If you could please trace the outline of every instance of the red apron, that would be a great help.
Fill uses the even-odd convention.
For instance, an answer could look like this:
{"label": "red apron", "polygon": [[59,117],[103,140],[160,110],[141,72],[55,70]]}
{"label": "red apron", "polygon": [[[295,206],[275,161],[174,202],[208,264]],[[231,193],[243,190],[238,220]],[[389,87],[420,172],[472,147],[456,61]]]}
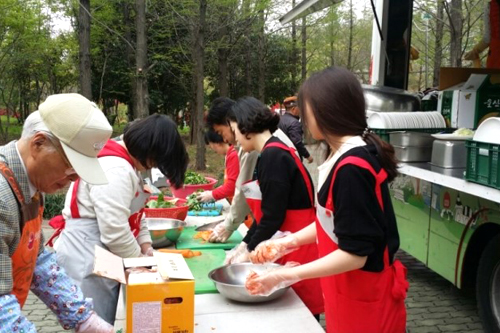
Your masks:
{"label": "red apron", "polygon": [[6,164],[0,162],[0,172],[9,183],[20,206],[21,224],[21,236],[17,247],[11,258],[13,286],[11,293],[15,295],[22,309],[29,292],[35,268],[40,246],[42,220],[43,212],[43,201],[40,197],[39,193],[32,199],[31,203],[26,204],[24,197],[12,171]]}
{"label": "red apron", "polygon": [[487,61],[487,68],[500,68],[500,5],[498,0],[491,0],[490,3],[489,19],[490,21],[490,40],[488,56]]}
{"label": "red apron", "polygon": [[[114,141],[109,140],[99,154],[98,157],[111,156],[120,157],[128,161],[135,170],[134,165],[128,154],[124,148]],[[56,229],[54,233],[47,242],[46,245],[53,246],[53,242],[60,234],[65,227],[65,220],[62,215],[54,216],[49,222],[49,225],[55,229]],[[144,207],[129,216],[128,220],[131,231],[136,238],[140,232],[141,220],[144,211]],[[71,217],[73,219],[77,219],[81,217],[79,211],[77,203],[77,192],[80,181],[78,178],[74,183],[72,193],[70,205]],[[140,194],[136,193],[136,198]]]}
{"label": "red apron", "polygon": [[[293,233],[302,229],[315,220],[315,213],[313,197],[313,187],[302,163],[295,153],[294,149],[280,143],[269,143],[264,149],[271,147],[277,147],[287,151],[293,156],[306,184],[312,207],[307,209],[291,210],[286,211],[285,219],[280,227],[280,231],[288,231]],[[319,314],[324,312],[323,298],[319,279],[309,279],[295,283],[292,287],[297,294],[313,314]],[[257,224],[259,224],[263,214],[261,208],[262,194],[257,181],[253,181],[245,184],[243,190],[248,204],[252,212]],[[301,247],[297,250],[281,258],[277,262],[284,265],[287,262],[296,262],[304,264],[318,259],[318,250],[316,244],[310,244]]]}
{"label": "red apron", "polygon": [[[367,272],[360,269],[336,275],[321,278],[321,283],[325,300],[325,313],[328,333],[352,333],[405,332],[406,322],[406,311],[404,302],[408,288],[408,283],[406,279],[406,269],[400,261],[396,260],[390,265],[388,248],[386,247],[384,254],[384,270],[380,272]],[[376,180],[375,191],[380,207],[384,209],[381,186],[388,176],[383,168],[378,174],[367,161],[358,157],[350,156],[340,162],[334,171],[325,208],[318,204],[316,225],[319,256],[323,257],[338,249],[338,239],[335,234],[334,227],[334,210],[332,194],[333,186],[337,172],[343,165],[352,164],[365,169],[374,175]]]}

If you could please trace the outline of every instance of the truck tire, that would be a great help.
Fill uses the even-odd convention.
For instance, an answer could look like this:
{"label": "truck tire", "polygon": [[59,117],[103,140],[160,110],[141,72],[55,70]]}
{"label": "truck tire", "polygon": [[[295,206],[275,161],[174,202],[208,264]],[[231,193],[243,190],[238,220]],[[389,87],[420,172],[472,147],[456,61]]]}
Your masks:
{"label": "truck tire", "polygon": [[480,259],[477,272],[476,287],[476,293],[478,308],[485,332],[500,333],[500,234],[492,238],[485,248]]}

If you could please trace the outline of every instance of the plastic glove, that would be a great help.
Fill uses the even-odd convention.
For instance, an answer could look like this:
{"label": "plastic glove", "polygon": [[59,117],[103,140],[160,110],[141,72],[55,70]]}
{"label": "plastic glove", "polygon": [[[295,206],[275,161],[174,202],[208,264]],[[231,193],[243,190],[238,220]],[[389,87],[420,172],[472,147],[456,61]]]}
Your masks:
{"label": "plastic glove", "polygon": [[154,256],[153,255],[153,251],[154,251],[151,245],[153,245],[149,242],[148,242],[140,245],[141,249],[141,253],[140,257]]}
{"label": "plastic glove", "polygon": [[199,193],[197,196],[197,200],[201,202],[211,202],[215,201],[215,200],[212,194],[212,191],[206,191]]}
{"label": "plastic glove", "polygon": [[267,296],[271,294],[277,290],[287,287],[295,283],[300,281],[300,278],[295,274],[291,268],[290,269],[288,265],[283,268],[278,268],[278,269],[263,273],[260,275],[254,272],[252,272],[248,275],[246,280],[245,287],[250,295],[258,295]]}
{"label": "plastic glove", "polygon": [[247,244],[245,242],[241,242],[238,246],[227,253],[225,258],[224,265],[237,263],[250,261],[249,260],[249,252],[247,248]]}
{"label": "plastic glove", "polygon": [[208,241],[214,243],[222,243],[226,242],[228,238],[232,235],[233,231],[229,230],[226,229],[224,222],[220,222],[222,223],[217,224],[215,228],[213,230]]}
{"label": "plastic glove", "polygon": [[294,251],[299,248],[297,237],[292,234],[287,235],[287,236],[279,238],[273,238],[266,241],[261,242],[250,254],[249,258],[253,263],[260,264],[268,262],[273,262],[277,260],[285,255],[290,253]]}
{"label": "plastic glove", "polygon": [[85,333],[83,332],[92,333],[114,333],[114,327],[108,323],[94,312],[93,311],[88,319],[78,325],[75,330],[76,333]]}

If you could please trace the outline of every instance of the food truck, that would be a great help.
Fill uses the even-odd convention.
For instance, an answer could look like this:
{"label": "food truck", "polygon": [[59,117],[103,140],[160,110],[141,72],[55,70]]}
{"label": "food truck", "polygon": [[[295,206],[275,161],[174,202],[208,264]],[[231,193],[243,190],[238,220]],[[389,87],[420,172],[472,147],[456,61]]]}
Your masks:
{"label": "food truck", "polygon": [[[384,139],[392,143],[401,161],[398,178],[394,180],[390,187],[401,240],[401,248],[460,289],[475,290],[479,312],[485,330],[489,332],[500,331],[500,127],[500,100],[499,85],[491,84],[492,80],[500,71],[487,69],[443,68],[441,72],[439,102],[436,110],[446,122],[446,126],[418,129],[399,120],[399,126],[393,124],[383,129],[373,129]],[[421,104],[416,96],[407,92],[410,52],[413,0],[372,0],[374,19],[372,39],[372,54],[370,66],[371,86],[364,86],[368,114],[381,112],[387,122],[394,121],[396,115],[405,112],[413,117],[409,122],[417,123],[427,115],[420,116]],[[304,0],[280,19],[283,24],[335,4],[342,0]],[[475,136],[463,137],[452,133],[452,128],[466,127],[477,130]]]}

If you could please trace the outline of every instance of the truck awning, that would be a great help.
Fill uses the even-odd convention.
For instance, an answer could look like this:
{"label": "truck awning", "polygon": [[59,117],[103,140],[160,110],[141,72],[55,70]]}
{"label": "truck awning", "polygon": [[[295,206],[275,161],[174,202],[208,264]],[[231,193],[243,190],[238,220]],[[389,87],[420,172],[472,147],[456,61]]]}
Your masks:
{"label": "truck awning", "polygon": [[290,11],[280,18],[279,20],[283,25],[294,20],[318,11],[341,2],[344,0],[304,0],[297,5]]}

